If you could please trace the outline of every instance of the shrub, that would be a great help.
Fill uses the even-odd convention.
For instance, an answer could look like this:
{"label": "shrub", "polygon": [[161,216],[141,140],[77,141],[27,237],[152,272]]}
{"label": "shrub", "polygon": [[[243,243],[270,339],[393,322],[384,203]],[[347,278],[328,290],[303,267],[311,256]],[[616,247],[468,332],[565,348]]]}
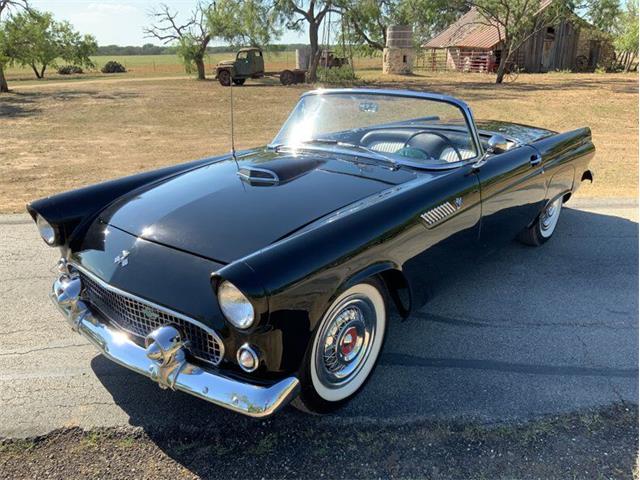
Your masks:
{"label": "shrub", "polygon": [[58,70],[58,74],[63,75],[82,74],[84,73],[82,68],[78,66],[74,65],[67,65],[60,67]]}
{"label": "shrub", "polygon": [[343,65],[345,66],[330,68],[318,67],[318,77],[322,83],[342,85],[347,84],[351,84],[359,80],[357,76],[356,76],[352,67],[348,65]]}
{"label": "shrub", "polygon": [[108,74],[117,73],[125,73],[126,69],[123,65],[116,61],[109,61],[103,66],[102,70],[101,68],[102,73]]}

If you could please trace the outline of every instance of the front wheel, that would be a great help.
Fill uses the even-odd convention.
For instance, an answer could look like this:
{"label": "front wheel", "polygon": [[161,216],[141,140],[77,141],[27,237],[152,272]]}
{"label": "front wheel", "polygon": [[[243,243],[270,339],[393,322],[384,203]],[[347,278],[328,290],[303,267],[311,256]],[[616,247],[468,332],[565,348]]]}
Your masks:
{"label": "front wheel", "polygon": [[549,240],[553,234],[557,225],[560,215],[563,203],[563,197],[560,197],[548,203],[544,209],[533,224],[522,232],[518,238],[523,244],[534,246],[539,246]]}
{"label": "front wheel", "polygon": [[231,84],[231,73],[227,70],[221,70],[217,75],[218,80],[221,85],[224,86],[230,86]]}
{"label": "front wheel", "polygon": [[377,280],[369,280],[352,287],[340,294],[327,310],[316,329],[313,341],[308,350],[301,372],[301,393],[294,405],[303,410],[314,413],[328,413],[340,407],[352,398],[366,383],[375,367],[384,341],[387,324],[387,308],[383,286]]}

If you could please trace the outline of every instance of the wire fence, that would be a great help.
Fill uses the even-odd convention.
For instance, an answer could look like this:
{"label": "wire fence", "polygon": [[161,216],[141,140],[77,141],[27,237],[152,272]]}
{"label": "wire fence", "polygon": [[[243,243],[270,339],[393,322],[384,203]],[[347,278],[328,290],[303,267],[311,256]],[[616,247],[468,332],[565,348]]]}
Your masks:
{"label": "wire fence", "polygon": [[[482,49],[448,48],[450,49],[438,48],[420,50],[416,57],[415,68],[421,70],[436,72],[454,71],[474,73],[491,73],[496,71],[500,61],[500,51],[495,52],[490,50]],[[509,64],[512,69],[522,64],[522,56],[519,51],[511,60]]]}

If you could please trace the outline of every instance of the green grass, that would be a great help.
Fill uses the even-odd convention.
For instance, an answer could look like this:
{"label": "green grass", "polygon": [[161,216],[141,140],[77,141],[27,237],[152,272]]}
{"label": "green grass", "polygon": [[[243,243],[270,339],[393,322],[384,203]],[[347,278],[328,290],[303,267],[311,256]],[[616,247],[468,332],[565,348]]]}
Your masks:
{"label": "green grass", "polygon": [[[101,75],[100,70],[107,61],[114,60],[124,65],[129,72],[125,75],[132,76],[157,76],[186,75],[183,64],[177,55],[168,54],[166,55],[113,55],[93,56],[92,60],[97,65],[95,69],[86,70],[86,74],[79,76],[83,78],[90,76]],[[265,66],[267,70],[278,70],[295,67],[295,52],[265,52]],[[9,81],[35,80],[35,75],[30,67],[13,66],[8,68],[6,72]],[[207,66],[207,72],[212,72],[215,65],[220,61],[234,58],[234,53],[218,53],[209,55],[204,59]],[[55,67],[49,67],[44,78],[70,78],[59,76]],[[64,65],[65,61],[59,61],[58,65]]]}

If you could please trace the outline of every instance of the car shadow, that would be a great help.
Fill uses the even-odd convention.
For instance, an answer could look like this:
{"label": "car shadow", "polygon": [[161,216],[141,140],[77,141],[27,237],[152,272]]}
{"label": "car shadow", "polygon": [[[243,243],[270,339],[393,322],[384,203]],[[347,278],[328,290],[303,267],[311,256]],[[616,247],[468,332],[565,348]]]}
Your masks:
{"label": "car shadow", "polygon": [[[301,464],[319,453],[287,440],[289,432],[308,432],[309,438],[326,437],[326,454],[330,454],[334,434],[352,439],[357,448],[368,448],[361,425],[382,425],[441,421],[520,422],[546,415],[622,401],[637,402],[638,356],[638,223],[623,218],[566,208],[554,238],[541,248],[526,247],[516,243],[485,249],[474,263],[461,272],[451,272],[432,300],[405,322],[395,317],[391,323],[386,344],[376,373],[358,397],[334,414],[322,417],[307,415],[289,406],[269,420],[255,420],[221,409],[188,395],[160,389],[156,384],[97,355],[91,365],[95,375],[129,417],[130,425],[142,428],[163,452],[196,474],[205,477],[243,476],[243,461],[263,461],[265,477],[286,476],[281,467],[288,461]],[[251,460],[246,454],[260,454]]]}

